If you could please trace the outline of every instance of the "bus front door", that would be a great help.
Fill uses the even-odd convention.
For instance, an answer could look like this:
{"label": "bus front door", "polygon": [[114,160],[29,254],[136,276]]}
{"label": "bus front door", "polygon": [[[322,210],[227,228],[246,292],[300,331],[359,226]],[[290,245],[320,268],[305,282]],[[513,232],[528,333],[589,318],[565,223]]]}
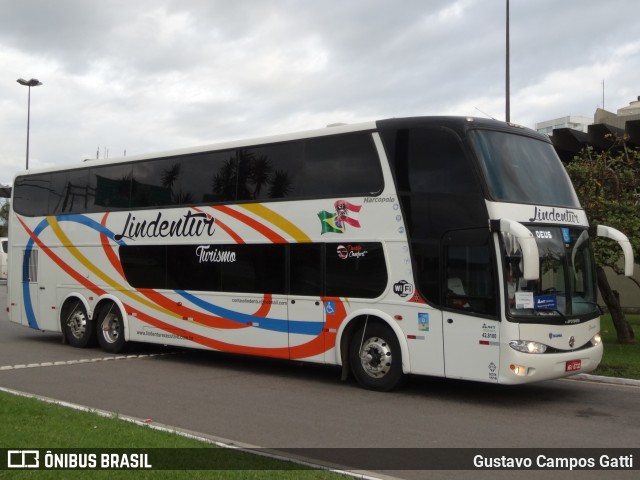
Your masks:
{"label": "bus front door", "polygon": [[489,382],[497,382],[499,371],[499,324],[497,320],[484,319],[460,313],[444,312],[444,323],[443,327],[444,339],[445,377],[456,378]]}
{"label": "bus front door", "polygon": [[486,229],[471,229],[446,233],[443,240],[446,281],[445,286],[443,322],[445,377],[497,382],[499,375],[500,355],[497,287],[495,276],[496,265],[490,234]]}

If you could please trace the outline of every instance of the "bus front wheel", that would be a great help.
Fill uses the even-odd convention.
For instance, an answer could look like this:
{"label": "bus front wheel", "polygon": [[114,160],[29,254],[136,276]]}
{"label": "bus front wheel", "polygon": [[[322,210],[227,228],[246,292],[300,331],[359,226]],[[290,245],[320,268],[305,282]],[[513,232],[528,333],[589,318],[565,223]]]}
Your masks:
{"label": "bus front wheel", "polygon": [[381,391],[389,391],[400,385],[404,377],[402,369],[402,361],[400,347],[397,337],[391,328],[381,323],[366,323],[356,330],[351,339],[350,352],[350,362],[352,371],[359,384],[366,388]]}
{"label": "bus front wheel", "polygon": [[111,353],[118,353],[122,351],[125,345],[124,324],[122,314],[118,306],[112,303],[102,308],[98,316],[97,324],[98,340],[101,347],[104,351]]}

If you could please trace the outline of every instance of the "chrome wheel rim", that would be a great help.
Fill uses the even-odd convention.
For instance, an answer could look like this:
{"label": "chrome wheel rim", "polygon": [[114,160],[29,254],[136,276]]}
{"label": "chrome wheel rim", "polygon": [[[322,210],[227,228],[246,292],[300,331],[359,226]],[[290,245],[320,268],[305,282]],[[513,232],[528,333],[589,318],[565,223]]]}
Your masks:
{"label": "chrome wheel rim", "polygon": [[371,337],[363,342],[360,352],[360,360],[364,371],[370,376],[374,378],[380,378],[385,376],[391,368],[393,357],[391,349],[387,341],[380,337]]}
{"label": "chrome wheel rim", "polygon": [[77,311],[69,319],[67,323],[70,332],[75,339],[82,339],[86,332],[87,320],[85,313],[81,311]]}
{"label": "chrome wheel rim", "polygon": [[120,335],[120,322],[118,316],[111,313],[106,315],[102,322],[101,327],[102,333],[104,338],[107,342],[111,344],[116,342]]}

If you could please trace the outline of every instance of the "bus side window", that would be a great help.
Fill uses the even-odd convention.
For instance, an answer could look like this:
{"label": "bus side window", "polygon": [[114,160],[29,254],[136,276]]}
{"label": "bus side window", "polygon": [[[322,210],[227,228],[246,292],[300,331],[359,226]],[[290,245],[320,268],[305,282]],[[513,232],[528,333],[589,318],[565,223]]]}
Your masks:
{"label": "bus side window", "polygon": [[323,286],[322,255],[322,244],[289,244],[290,283],[289,292],[291,295],[312,296],[320,296],[324,295]]}
{"label": "bus side window", "polygon": [[497,290],[495,285],[494,262],[490,249],[489,234],[487,230],[465,230],[467,231],[450,232],[445,237],[445,297],[444,306],[451,309],[493,316],[497,315]]}
{"label": "bus side window", "polygon": [[375,298],[383,294],[388,283],[387,267],[382,243],[372,242],[357,243],[327,243],[325,263],[326,269],[326,295],[336,297]]}
{"label": "bus side window", "polygon": [[48,200],[51,195],[51,174],[40,174],[36,175],[18,177],[15,181],[14,188],[14,208],[17,213],[28,216],[46,215],[48,211]]}

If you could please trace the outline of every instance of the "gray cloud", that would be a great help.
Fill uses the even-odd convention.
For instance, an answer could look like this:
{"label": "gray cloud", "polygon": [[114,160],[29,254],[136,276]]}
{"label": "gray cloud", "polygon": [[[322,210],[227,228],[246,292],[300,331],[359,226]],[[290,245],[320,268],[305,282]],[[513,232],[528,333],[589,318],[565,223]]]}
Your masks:
{"label": "gray cloud", "polygon": [[[350,122],[395,116],[446,114],[480,115],[476,107],[499,119],[504,117],[504,1],[470,0],[408,0],[400,2],[365,0],[311,2],[299,0],[225,0],[135,1],[31,0],[27,2],[0,0],[0,172],[0,183],[7,183],[24,165],[26,114],[26,90],[14,81],[19,77],[37,77],[45,83],[32,91],[31,166],[38,167],[78,161],[108,147],[111,156],[131,154],[318,127],[337,121]],[[640,66],[640,42],[635,31],[640,4],[623,0],[535,0],[511,0],[512,120],[532,127],[535,122],[570,114],[592,115],[601,102],[601,81],[607,82],[607,109],[621,108],[638,95],[636,80]]]}

